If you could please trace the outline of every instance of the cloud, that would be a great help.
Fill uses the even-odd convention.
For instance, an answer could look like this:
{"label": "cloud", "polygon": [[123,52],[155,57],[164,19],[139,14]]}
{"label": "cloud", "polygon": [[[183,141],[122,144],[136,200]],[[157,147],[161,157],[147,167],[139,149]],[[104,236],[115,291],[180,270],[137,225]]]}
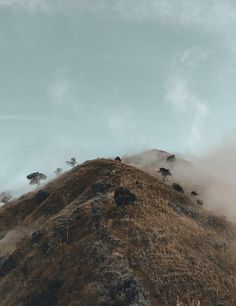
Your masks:
{"label": "cloud", "polygon": [[9,120],[16,121],[51,121],[51,119],[46,117],[34,116],[18,115],[14,115],[15,114],[11,115],[0,115],[0,121],[11,121]]}
{"label": "cloud", "polygon": [[[4,7],[14,9],[22,9],[30,11],[39,11],[49,12],[50,7],[51,7],[50,3],[52,4],[53,2],[49,0],[50,1],[40,0],[0,0],[0,7]],[[56,4],[56,0],[54,3]]]}
{"label": "cloud", "polygon": [[179,124],[181,124],[186,134],[186,144],[191,151],[196,151],[202,141],[202,134],[205,121],[208,111],[208,105],[198,97],[191,85],[191,75],[198,63],[206,58],[209,54],[208,52],[204,52],[196,47],[194,47],[184,51],[177,63],[175,62],[167,79],[166,86],[166,92],[165,99],[168,104],[172,106],[179,120]]}
{"label": "cloud", "polygon": [[61,78],[56,80],[51,84],[50,84],[48,89],[50,97],[52,98],[54,102],[56,102],[60,104],[63,103],[63,102],[65,98],[68,94],[70,90],[70,83],[68,79],[64,78]]}
{"label": "cloud", "polygon": [[211,56],[211,52],[207,51],[205,51],[196,46],[194,46],[184,51],[179,60],[180,64],[185,65],[185,69],[187,68],[191,70],[195,68],[199,62],[205,60],[210,54]]}
{"label": "cloud", "polygon": [[225,46],[225,50],[230,53],[235,57],[236,53],[235,33],[236,29],[236,4],[235,0],[154,0],[73,0],[0,0],[0,8],[7,8],[19,11],[25,11],[29,13],[59,14],[67,16],[77,12],[86,12],[98,14],[104,16],[121,19],[122,21],[142,23],[143,22],[153,22],[164,25],[177,26],[183,28],[192,29],[206,33],[215,34],[219,36]]}
{"label": "cloud", "polygon": [[79,110],[79,106],[78,99],[79,101],[78,90],[76,84],[70,79],[67,73],[67,69],[63,69],[48,86],[47,90],[49,96],[51,100],[56,106],[56,107],[61,106],[69,106],[74,108],[74,110]]}
{"label": "cloud", "polygon": [[147,0],[99,0],[101,1],[93,0],[37,0],[0,0],[0,6],[5,7],[9,7],[15,9],[25,9],[29,11],[37,11],[65,13],[76,10],[103,11],[107,11],[125,19],[136,21],[156,20],[165,24],[178,24],[182,26],[192,26],[203,27],[208,30],[221,30],[226,27],[230,28],[234,25],[236,25],[236,4],[234,0],[226,0],[222,1],[216,0]]}
{"label": "cloud", "polygon": [[235,204],[236,194],[236,175],[235,171],[236,163],[236,149],[235,132],[228,139],[224,139],[222,142],[199,155],[192,156],[190,163],[184,163],[178,162],[175,164],[172,172],[180,184],[184,186],[187,192],[194,190],[198,191],[200,199],[204,201],[207,209],[212,209],[216,212],[224,215],[235,222],[236,218],[236,208]]}
{"label": "cloud", "polygon": [[112,8],[118,14],[130,20],[138,21],[155,20],[165,24],[171,24],[175,25],[200,27],[209,30],[221,30],[226,27],[231,28],[232,24],[236,25],[236,3],[232,0],[225,0],[223,1],[215,0],[145,0],[147,1],[140,0],[119,0],[115,1],[105,1],[108,7]]}

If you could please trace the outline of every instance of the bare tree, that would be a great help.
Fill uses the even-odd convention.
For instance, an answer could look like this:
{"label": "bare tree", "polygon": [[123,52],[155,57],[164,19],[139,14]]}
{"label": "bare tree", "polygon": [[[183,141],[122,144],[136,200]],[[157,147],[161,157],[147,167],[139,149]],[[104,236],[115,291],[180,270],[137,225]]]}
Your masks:
{"label": "bare tree", "polygon": [[0,195],[0,202],[4,203],[5,204],[9,203],[12,198],[12,196],[10,192],[2,192]]}
{"label": "bare tree", "polygon": [[67,164],[72,167],[72,168],[76,166],[77,164],[76,158],[72,157],[74,158],[72,158],[68,161],[66,161]]}
{"label": "bare tree", "polygon": [[37,172],[30,174],[27,176],[28,181],[29,179],[29,184],[31,185],[35,185],[39,186],[41,181],[44,180],[48,179],[46,178],[48,177],[44,174]]}

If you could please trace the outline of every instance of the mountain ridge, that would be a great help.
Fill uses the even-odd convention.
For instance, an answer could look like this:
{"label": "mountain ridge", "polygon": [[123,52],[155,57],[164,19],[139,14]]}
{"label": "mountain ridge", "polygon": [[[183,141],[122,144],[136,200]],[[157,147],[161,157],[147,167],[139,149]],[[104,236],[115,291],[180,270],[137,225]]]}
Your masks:
{"label": "mountain ridge", "polygon": [[[156,177],[142,170],[124,163],[107,159],[97,159],[82,164],[42,187],[41,191],[37,190],[27,194],[0,209],[0,257],[0,287],[1,305],[43,306],[66,305],[112,305],[116,306],[137,305],[200,305],[232,305],[236,303],[234,278],[236,274],[235,268],[234,251],[236,228],[222,217],[216,216],[202,207],[192,198],[185,194],[179,193]],[[130,193],[136,196],[128,205],[123,197],[119,205],[114,196],[118,188],[124,188],[126,200]],[[9,250],[4,253],[3,246],[13,244]]]}

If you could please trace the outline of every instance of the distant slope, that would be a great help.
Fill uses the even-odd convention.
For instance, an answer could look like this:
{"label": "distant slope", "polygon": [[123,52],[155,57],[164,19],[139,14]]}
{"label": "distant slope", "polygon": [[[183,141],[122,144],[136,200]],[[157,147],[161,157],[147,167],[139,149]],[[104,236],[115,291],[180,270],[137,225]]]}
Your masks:
{"label": "distant slope", "polygon": [[[136,167],[143,169],[152,173],[155,173],[158,169],[159,171],[159,167],[165,167],[171,169],[172,169],[177,165],[175,164],[191,167],[191,163],[190,162],[183,159],[179,156],[175,156],[174,154],[164,151],[156,149],[152,149],[138,154],[133,156],[129,156],[124,158],[124,162],[125,162]],[[168,160],[172,155],[173,159],[169,161]]]}
{"label": "distant slope", "polygon": [[199,199],[203,201],[208,209],[212,209],[219,214],[226,214],[229,219],[235,221],[236,221],[234,200],[235,196],[235,182],[228,179],[226,173],[219,175],[214,175],[214,171],[212,172],[207,165],[206,162],[202,164],[200,159],[191,160],[189,161],[178,155],[155,149],[149,150],[133,156],[128,156],[123,159],[124,163],[128,164],[148,172],[155,177],[161,179],[161,174],[157,171],[162,167],[169,169],[172,175],[166,180],[166,184],[171,185],[174,183],[180,184],[184,189],[186,194],[191,195],[191,191],[196,191],[199,195]]}
{"label": "distant slope", "polygon": [[204,186],[205,182],[202,184],[191,178],[190,181],[191,174],[195,171],[192,162],[188,161],[177,155],[160,150],[156,149],[152,149],[138,154],[137,155],[124,157],[123,162],[129,165],[136,167],[145,171],[157,178],[162,178],[161,174],[158,172],[160,168],[165,168],[170,170],[171,174],[166,183],[170,185],[175,182],[182,184],[187,190],[190,195],[191,191],[197,187],[199,191],[203,194]]}
{"label": "distant slope", "polygon": [[78,305],[120,306],[133,305],[175,306],[178,299],[185,305],[197,305],[198,300],[205,306],[236,305],[235,281],[236,277],[235,252],[234,248],[236,233],[235,226],[207,212],[192,199],[185,195],[177,192],[146,172],[117,161],[97,159],[84,164],[63,175],[46,186],[42,192],[34,192],[25,195],[16,201],[0,209],[0,288],[1,306],[34,306]]}

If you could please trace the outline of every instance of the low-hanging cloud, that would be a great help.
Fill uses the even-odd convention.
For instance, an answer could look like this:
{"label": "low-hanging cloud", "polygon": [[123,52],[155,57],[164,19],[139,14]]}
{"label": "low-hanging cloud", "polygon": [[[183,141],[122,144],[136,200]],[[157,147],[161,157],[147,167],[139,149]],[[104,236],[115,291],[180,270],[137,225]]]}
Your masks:
{"label": "low-hanging cloud", "polygon": [[95,0],[66,0],[68,1],[60,0],[0,0],[0,6],[15,9],[24,9],[32,12],[39,11],[47,13],[66,13],[69,11],[78,10],[101,11],[109,11],[126,19],[136,21],[157,20],[165,24],[178,24],[184,26],[189,26],[200,27],[209,30],[215,30],[220,31],[227,27],[232,29],[232,24],[236,25],[236,3],[232,0],[218,1],[220,0],[183,0],[181,1],[175,0],[103,0],[99,1]]}
{"label": "low-hanging cloud", "polygon": [[173,171],[175,176],[181,183],[190,188],[196,188],[200,196],[204,201],[207,208],[219,213],[225,215],[230,219],[236,221],[236,143],[234,139],[230,138],[227,142],[226,140],[214,147],[205,152],[200,155],[191,156],[191,162],[186,164],[181,163],[177,163]]}

